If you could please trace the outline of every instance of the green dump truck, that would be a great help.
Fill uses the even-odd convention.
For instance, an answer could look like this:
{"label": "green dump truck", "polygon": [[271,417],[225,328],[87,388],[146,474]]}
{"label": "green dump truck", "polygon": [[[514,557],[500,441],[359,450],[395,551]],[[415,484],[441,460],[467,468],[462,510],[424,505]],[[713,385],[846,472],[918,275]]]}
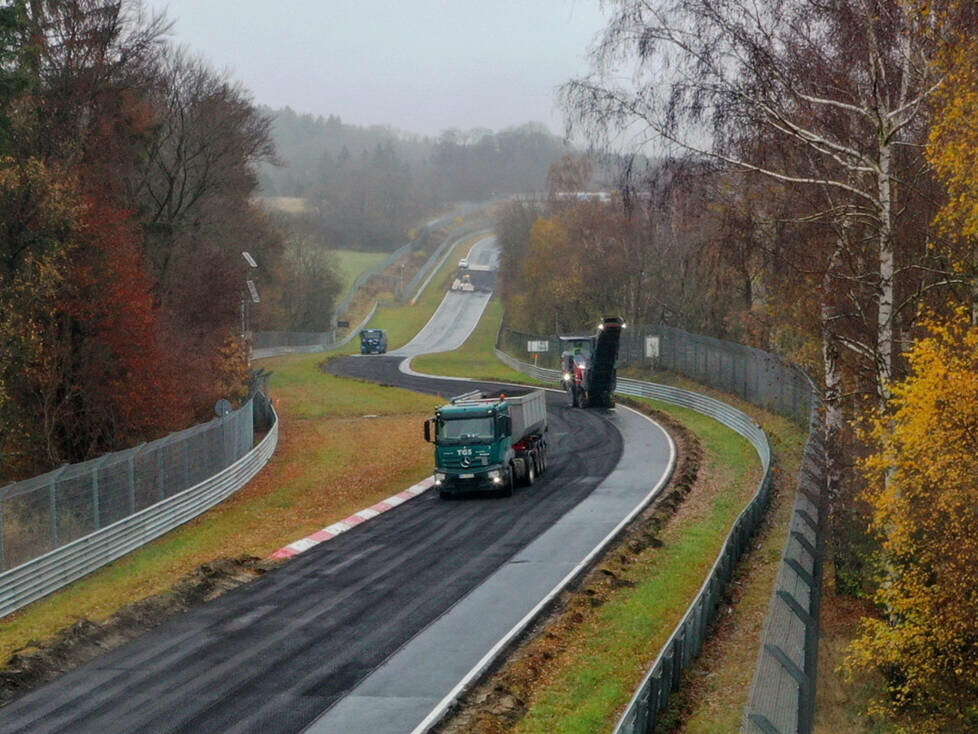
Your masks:
{"label": "green dump truck", "polygon": [[424,423],[424,439],[435,444],[435,483],[442,499],[468,492],[490,491],[510,496],[517,484],[532,485],[547,468],[547,417],[545,393],[541,390],[520,392],[517,388],[514,393],[504,391],[490,396],[476,390],[454,398],[451,402],[437,409],[434,416]]}

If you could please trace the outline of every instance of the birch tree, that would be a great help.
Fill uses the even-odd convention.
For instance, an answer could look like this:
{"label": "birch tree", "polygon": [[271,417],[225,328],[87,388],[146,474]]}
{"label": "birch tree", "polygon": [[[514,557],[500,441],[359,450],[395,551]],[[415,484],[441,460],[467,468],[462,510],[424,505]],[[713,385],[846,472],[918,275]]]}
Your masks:
{"label": "birch tree", "polygon": [[574,125],[598,140],[626,132],[635,147],[662,140],[696,155],[711,157],[734,169],[774,179],[809,202],[811,210],[799,214],[799,221],[823,223],[826,237],[816,265],[835,286],[851,293],[851,308],[843,314],[862,329],[842,328],[842,317],[823,319],[826,375],[834,375],[836,346],[848,351],[869,366],[877,399],[887,400],[897,349],[898,327],[909,328],[917,295],[951,282],[941,264],[927,261],[924,232],[905,236],[911,204],[928,179],[921,146],[926,135],[925,105],[939,83],[931,63],[930,35],[906,0],[857,0],[847,3],[824,3],[814,0],[734,0],[722,3],[700,0],[614,0],[612,20],[593,51],[594,73],[565,86],[563,92]]}

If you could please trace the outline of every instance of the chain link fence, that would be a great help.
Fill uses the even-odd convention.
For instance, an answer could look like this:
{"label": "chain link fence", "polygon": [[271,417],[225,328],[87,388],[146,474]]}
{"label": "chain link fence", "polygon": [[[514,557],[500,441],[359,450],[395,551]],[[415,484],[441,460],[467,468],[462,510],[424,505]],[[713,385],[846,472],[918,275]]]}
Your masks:
{"label": "chain link fence", "polygon": [[240,408],[227,415],[125,451],[111,453],[82,463],[67,465],[53,471],[0,488],[0,572],[15,568],[44,554],[84,537],[198,484],[228,467],[252,449],[254,439],[253,422],[253,401],[249,400]]}
{"label": "chain link fence", "polygon": [[[618,368],[629,366],[666,369],[719,390],[737,395],[748,402],[785,417],[804,427],[808,426],[812,393],[812,383],[802,370],[777,355],[736,343],[690,333],[680,329],[663,325],[649,326],[629,326],[622,332]],[[557,336],[532,335],[504,328],[499,333],[498,348],[526,362],[533,363],[542,368],[559,369],[561,344]]]}
{"label": "chain link fence", "polygon": [[[629,326],[622,336],[619,366],[659,368],[675,372],[785,417],[809,430],[789,532],[766,621],[749,699],[743,715],[742,730],[745,734],[805,734],[813,729],[821,571],[824,537],[822,530],[822,489],[825,485],[821,421],[821,402],[815,386],[802,370],[778,356],[739,344],[689,333],[671,326]],[[740,556],[749,545],[765,511],[770,493],[770,475],[767,471],[754,499],[738,518],[704,586],[656,660],[616,728],[616,733],[645,734],[652,731],[671,694],[679,690],[683,672],[699,653],[725,587]],[[503,328],[498,335],[497,348],[525,364],[517,368],[542,379],[555,379],[560,365],[560,343],[556,336],[532,335]],[[620,378],[619,392],[677,402],[664,386]],[[746,432],[718,414],[720,420],[746,436]],[[747,436],[757,448],[759,437]]]}

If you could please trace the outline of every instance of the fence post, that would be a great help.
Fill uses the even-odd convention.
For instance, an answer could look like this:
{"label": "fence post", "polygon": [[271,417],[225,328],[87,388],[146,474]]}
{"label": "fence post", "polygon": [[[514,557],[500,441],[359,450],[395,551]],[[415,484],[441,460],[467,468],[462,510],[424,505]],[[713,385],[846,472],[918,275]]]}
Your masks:
{"label": "fence post", "polygon": [[159,501],[165,499],[164,471],[163,442],[157,448],[156,452],[157,460],[157,472],[156,481]]}
{"label": "fence post", "polygon": [[135,514],[135,481],[134,458],[140,450],[145,444],[140,444],[140,446],[130,450],[127,461],[129,497],[129,510],[128,515]]}
{"label": "fence post", "polygon": [[4,496],[0,493],[0,572],[6,569],[5,557],[4,530],[4,525],[3,502]]}
{"label": "fence post", "polygon": [[92,505],[93,519],[94,530],[100,529],[100,514],[99,491],[99,477],[98,479],[99,467],[102,462],[98,462],[93,468],[91,475]]}
{"label": "fence post", "polygon": [[57,482],[69,465],[65,463],[61,468],[52,472],[49,484],[49,496],[52,550],[59,546],[57,524],[57,492],[56,488]]}

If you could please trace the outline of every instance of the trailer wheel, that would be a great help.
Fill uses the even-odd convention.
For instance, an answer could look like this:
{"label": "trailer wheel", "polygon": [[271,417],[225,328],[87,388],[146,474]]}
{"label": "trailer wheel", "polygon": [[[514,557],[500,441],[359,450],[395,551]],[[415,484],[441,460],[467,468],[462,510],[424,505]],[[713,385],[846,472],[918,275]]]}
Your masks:
{"label": "trailer wheel", "polygon": [[531,486],[535,484],[537,471],[536,470],[536,460],[533,456],[527,458],[526,463],[526,476],[525,483],[527,486]]}

